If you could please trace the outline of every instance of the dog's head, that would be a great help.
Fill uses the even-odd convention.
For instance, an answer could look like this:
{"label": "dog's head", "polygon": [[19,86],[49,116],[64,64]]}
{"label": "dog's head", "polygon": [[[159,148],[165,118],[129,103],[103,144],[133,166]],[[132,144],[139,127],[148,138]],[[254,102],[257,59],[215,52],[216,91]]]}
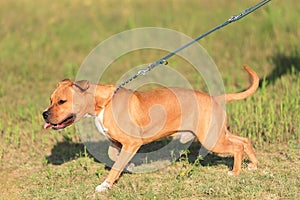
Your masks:
{"label": "dog's head", "polygon": [[89,87],[89,81],[83,81],[73,82],[67,79],[65,79],[57,84],[57,87],[50,97],[50,105],[42,114],[45,121],[44,128],[51,128],[56,130],[58,129],[62,129],[72,124],[77,121],[85,115],[88,114],[86,110],[88,102],[87,98],[87,94]]}

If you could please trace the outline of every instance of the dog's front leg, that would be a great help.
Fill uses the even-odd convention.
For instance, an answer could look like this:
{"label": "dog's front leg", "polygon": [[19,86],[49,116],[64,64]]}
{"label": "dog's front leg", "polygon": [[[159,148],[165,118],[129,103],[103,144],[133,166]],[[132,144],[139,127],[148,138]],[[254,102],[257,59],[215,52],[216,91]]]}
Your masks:
{"label": "dog's front leg", "polygon": [[112,140],[108,150],[108,155],[111,160],[115,162],[117,159],[120,153],[122,146],[119,142]]}
{"label": "dog's front leg", "polygon": [[[122,146],[119,142],[115,141],[112,140],[108,150],[108,154],[110,159],[115,162],[117,159],[120,153]],[[133,172],[135,165],[135,164],[130,162],[126,165],[125,170],[128,172]]]}
{"label": "dog's front leg", "polygon": [[97,192],[101,192],[106,190],[112,187],[113,183],[118,179],[121,173],[127,164],[129,162],[140,147],[142,145],[133,145],[135,146],[129,145],[123,145],[120,153],[116,161],[112,167],[107,177],[104,182],[96,187],[95,191]]}

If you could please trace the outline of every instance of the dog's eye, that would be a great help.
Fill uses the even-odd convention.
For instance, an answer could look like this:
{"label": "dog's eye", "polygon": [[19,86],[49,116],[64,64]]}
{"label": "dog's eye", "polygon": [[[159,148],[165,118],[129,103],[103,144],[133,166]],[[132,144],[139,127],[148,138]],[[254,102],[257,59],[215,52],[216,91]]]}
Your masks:
{"label": "dog's eye", "polygon": [[64,104],[66,101],[67,100],[59,100],[58,103],[60,105]]}

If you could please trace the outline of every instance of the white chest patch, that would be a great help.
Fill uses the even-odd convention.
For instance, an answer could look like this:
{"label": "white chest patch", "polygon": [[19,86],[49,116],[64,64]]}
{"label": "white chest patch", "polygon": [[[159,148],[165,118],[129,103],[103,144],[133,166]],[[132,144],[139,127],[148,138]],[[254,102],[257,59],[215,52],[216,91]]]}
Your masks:
{"label": "white chest patch", "polygon": [[103,108],[100,112],[98,116],[95,117],[95,124],[99,132],[101,132],[103,135],[107,136],[109,135],[107,135],[108,131],[108,130],[105,126],[104,128],[103,121],[104,113],[105,109]]}

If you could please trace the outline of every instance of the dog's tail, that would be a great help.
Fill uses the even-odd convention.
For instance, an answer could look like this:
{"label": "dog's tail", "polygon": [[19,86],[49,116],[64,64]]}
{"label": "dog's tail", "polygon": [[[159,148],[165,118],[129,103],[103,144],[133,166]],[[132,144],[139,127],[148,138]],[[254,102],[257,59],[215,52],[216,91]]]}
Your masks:
{"label": "dog's tail", "polygon": [[248,72],[251,78],[252,82],[249,88],[246,90],[242,92],[238,93],[232,93],[223,95],[215,96],[214,95],[214,99],[218,102],[228,102],[237,100],[241,100],[246,98],[252,95],[257,89],[259,85],[259,79],[256,73],[249,67],[245,65],[244,64],[244,69]]}

